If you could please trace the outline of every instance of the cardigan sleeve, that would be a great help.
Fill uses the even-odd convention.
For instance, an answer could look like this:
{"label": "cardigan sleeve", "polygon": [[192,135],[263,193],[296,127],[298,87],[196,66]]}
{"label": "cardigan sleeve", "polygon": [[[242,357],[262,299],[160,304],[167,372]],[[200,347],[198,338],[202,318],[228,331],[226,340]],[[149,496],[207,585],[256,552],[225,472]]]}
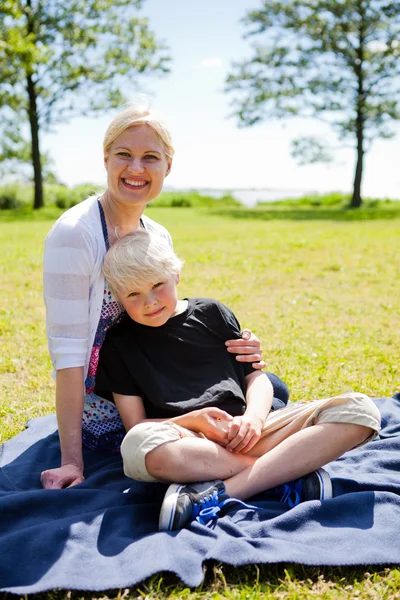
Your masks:
{"label": "cardigan sleeve", "polygon": [[50,356],[55,370],[80,366],[84,366],[88,352],[90,317],[89,303],[91,282],[96,261],[96,244],[94,236],[84,222],[71,217],[64,217],[57,222],[48,235],[45,242],[43,274],[43,291],[46,309],[46,326]]}

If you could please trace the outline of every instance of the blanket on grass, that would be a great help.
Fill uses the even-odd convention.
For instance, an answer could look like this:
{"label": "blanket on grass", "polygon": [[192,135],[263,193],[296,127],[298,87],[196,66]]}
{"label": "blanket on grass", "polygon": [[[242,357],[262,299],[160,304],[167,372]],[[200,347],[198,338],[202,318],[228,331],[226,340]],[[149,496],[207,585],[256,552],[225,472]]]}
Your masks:
{"label": "blanket on grass", "polygon": [[54,415],[31,420],[26,430],[0,447],[0,590],[21,594],[40,592],[55,588],[97,591],[131,586],[158,572],[173,571],[187,586],[194,587],[202,582],[204,561],[213,560],[232,565],[290,562],[308,565],[400,564],[400,393],[393,398],[376,399],[382,414],[382,432],[378,439],[328,465],[327,469],[333,479],[334,499],[302,503],[293,509],[270,500],[260,499],[255,502],[262,510],[234,509],[218,521],[214,529],[193,522],[190,528],[175,532],[157,532],[159,506],[167,487],[163,485],[139,483],[124,477],[120,457],[85,451],[86,481],[70,490],[42,490],[38,479],[42,470],[59,464],[59,443]]}

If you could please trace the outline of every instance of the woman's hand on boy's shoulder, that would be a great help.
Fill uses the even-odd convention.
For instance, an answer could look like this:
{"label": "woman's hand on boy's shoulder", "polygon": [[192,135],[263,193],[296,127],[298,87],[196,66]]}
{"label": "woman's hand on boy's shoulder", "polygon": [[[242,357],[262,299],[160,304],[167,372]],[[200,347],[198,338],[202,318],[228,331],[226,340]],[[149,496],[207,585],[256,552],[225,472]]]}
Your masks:
{"label": "woman's hand on boy's shoulder", "polygon": [[228,352],[237,354],[236,360],[240,362],[247,362],[252,363],[253,368],[262,369],[266,367],[266,363],[263,361],[261,343],[259,339],[248,329],[244,329],[241,333],[242,337],[240,338],[228,340],[225,342]]}
{"label": "woman's hand on boy's shoulder", "polygon": [[75,486],[83,482],[84,480],[82,469],[73,464],[65,464],[58,468],[50,469],[42,472],[40,480],[44,489],[62,489]]}

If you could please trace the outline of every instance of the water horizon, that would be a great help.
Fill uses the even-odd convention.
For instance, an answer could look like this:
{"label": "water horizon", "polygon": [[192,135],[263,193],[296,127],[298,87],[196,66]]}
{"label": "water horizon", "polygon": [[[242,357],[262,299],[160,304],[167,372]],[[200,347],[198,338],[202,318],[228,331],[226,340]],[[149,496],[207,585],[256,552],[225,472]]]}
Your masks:
{"label": "water horizon", "polygon": [[221,198],[225,195],[230,195],[247,207],[254,207],[260,202],[272,202],[290,198],[299,198],[304,196],[319,193],[315,190],[284,189],[264,188],[193,188],[189,189],[167,188],[164,191],[195,192],[217,198]]}

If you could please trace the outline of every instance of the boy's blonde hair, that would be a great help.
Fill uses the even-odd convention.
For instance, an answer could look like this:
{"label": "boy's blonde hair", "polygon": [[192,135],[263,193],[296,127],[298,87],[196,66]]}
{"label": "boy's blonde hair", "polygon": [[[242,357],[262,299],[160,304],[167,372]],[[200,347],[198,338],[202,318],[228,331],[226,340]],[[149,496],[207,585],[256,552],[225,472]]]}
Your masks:
{"label": "boy's blonde hair", "polygon": [[179,274],[184,262],[179,259],[166,239],[157,234],[142,230],[138,230],[120,239],[110,248],[106,254],[103,266],[103,272],[114,295],[121,297],[129,291],[135,291],[135,286],[140,287],[145,284],[161,282],[170,277]]}
{"label": "boy's blonde hair", "polygon": [[174,154],[174,148],[172,144],[171,136],[166,126],[151,108],[149,102],[135,103],[126,104],[117,114],[113,119],[107,128],[103,142],[103,149],[105,156],[111,146],[118,136],[122,134],[127,129],[134,126],[147,125],[153,130],[162,142],[167,158],[172,159]]}

